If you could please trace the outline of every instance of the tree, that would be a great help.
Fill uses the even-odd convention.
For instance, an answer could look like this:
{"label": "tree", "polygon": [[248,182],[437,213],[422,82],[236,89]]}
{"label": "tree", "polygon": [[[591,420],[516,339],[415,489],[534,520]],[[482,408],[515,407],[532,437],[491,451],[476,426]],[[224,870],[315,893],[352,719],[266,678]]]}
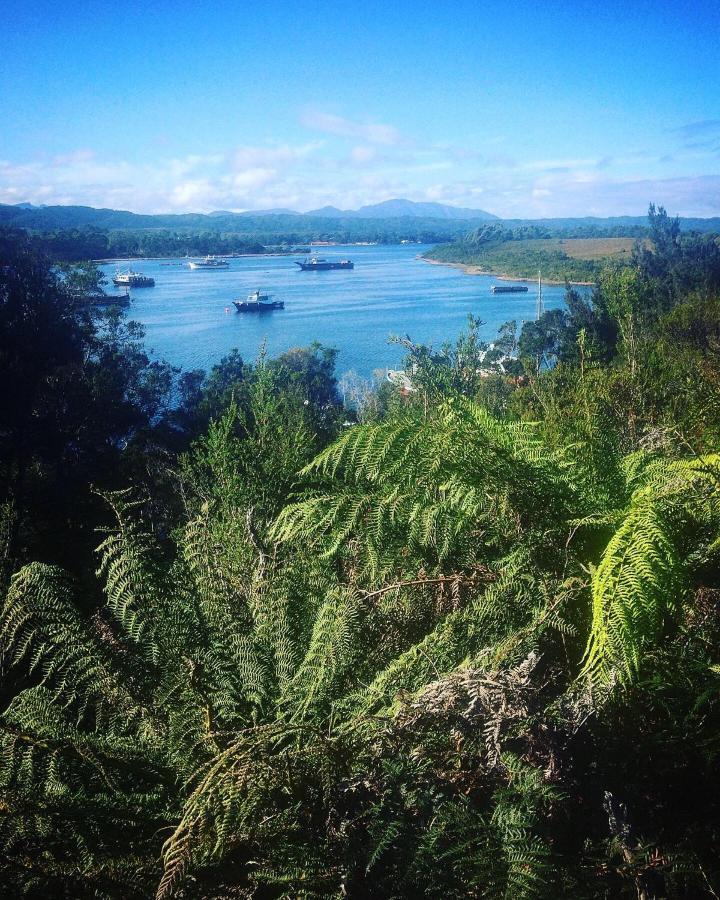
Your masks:
{"label": "tree", "polygon": [[561,309],[545,311],[537,321],[524,322],[518,344],[520,358],[527,360],[528,364],[536,375],[540,373],[542,367],[552,366],[558,359],[565,341],[565,335],[568,325],[568,315],[566,311]]}
{"label": "tree", "polygon": [[[113,310],[93,319],[63,281],[58,280],[47,262],[35,256],[28,242],[13,238],[0,247],[0,380],[13,390],[5,390],[0,401],[0,502],[15,516],[9,555],[19,561],[38,556],[74,566],[74,554],[92,550],[99,507],[88,486],[111,488],[127,476],[121,465],[128,448],[144,443],[155,422],[166,410],[173,379],[172,370],[164,364],[150,361],[141,345],[142,329]],[[63,547],[54,537],[69,531],[74,538]]]}
{"label": "tree", "polygon": [[104,275],[95,262],[91,261],[86,261],[78,263],[61,265],[59,269],[63,277],[63,286],[71,296],[84,297],[102,294],[107,281]]}

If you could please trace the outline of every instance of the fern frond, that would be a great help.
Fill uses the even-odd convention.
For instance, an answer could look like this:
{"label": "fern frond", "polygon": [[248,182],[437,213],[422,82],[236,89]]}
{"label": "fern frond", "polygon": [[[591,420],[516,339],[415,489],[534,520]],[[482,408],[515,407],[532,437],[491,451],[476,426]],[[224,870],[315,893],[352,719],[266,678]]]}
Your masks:
{"label": "fern frond", "polygon": [[619,679],[632,679],[640,671],[644,654],[660,639],[666,627],[676,621],[686,599],[691,582],[692,562],[698,548],[686,546],[687,534],[700,529],[700,542],[709,548],[720,527],[719,457],[708,457],[703,459],[660,461],[646,465],[623,520],[609,542],[592,579],[592,623],[582,674],[597,683],[607,683],[616,672]]}

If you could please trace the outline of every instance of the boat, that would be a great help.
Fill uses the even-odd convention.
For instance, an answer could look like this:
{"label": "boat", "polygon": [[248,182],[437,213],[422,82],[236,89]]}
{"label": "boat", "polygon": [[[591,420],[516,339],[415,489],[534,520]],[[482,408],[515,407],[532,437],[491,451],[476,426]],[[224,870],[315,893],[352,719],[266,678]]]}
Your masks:
{"label": "boat", "polygon": [[496,293],[524,293],[528,292],[528,287],[519,285],[493,285],[491,288],[491,292]]}
{"label": "boat", "polygon": [[258,289],[248,295],[245,301],[236,300],[232,301],[238,312],[262,312],[280,309],[284,309],[284,301],[272,300],[271,295],[262,293]]}
{"label": "boat", "polygon": [[333,261],[316,256],[312,256],[302,261],[295,261],[295,264],[299,266],[302,271],[322,271],[340,269],[354,269],[354,263],[348,259]]}
{"label": "boat", "polygon": [[126,272],[117,271],[112,280],[116,286],[131,287],[151,287],[155,285],[155,280],[151,277],[128,269]]}
{"label": "boat", "polygon": [[188,263],[190,269],[224,269],[229,268],[229,264],[227,260],[208,255],[203,260],[197,261],[192,261]]}

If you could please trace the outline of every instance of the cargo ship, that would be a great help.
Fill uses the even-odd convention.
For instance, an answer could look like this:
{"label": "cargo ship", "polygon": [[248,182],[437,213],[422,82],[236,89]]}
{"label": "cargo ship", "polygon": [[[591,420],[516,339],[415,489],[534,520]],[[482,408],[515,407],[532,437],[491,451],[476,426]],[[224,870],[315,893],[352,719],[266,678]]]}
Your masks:
{"label": "cargo ship", "polygon": [[354,263],[348,260],[333,261],[314,256],[301,261],[295,261],[295,264],[299,266],[302,271],[321,271],[341,269],[354,269]]}
{"label": "cargo ship", "polygon": [[284,309],[284,301],[272,300],[271,295],[262,293],[257,290],[248,295],[245,301],[236,300],[232,301],[238,312],[262,312],[280,309]]}
{"label": "cargo ship", "polygon": [[496,293],[524,293],[528,292],[528,287],[519,285],[493,285],[491,288],[491,292]]}

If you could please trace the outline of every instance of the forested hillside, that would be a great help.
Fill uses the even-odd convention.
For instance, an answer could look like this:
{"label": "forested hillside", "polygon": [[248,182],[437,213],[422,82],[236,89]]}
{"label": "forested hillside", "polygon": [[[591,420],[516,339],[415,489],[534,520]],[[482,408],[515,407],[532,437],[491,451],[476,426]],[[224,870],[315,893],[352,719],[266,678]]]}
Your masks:
{"label": "forested hillside", "polygon": [[459,237],[471,226],[485,221],[487,215],[480,215],[477,219],[433,217],[425,215],[383,216],[377,209],[367,218],[357,218],[355,213],[344,213],[338,210],[329,215],[271,212],[256,215],[227,213],[168,215],[141,215],[123,211],[85,207],[67,207],[25,208],[0,204],[0,227],[21,229],[34,237],[39,248],[54,249],[67,260],[128,255],[142,256],[208,253],[255,252],[260,245],[291,245],[316,240],[328,240],[342,243],[363,242],[395,243],[404,240],[433,243]]}
{"label": "forested hillside", "polygon": [[[557,226],[550,220],[546,223],[494,223],[472,230],[460,239],[434,247],[425,253],[426,257],[434,261],[467,266],[469,270],[523,278],[534,278],[540,270],[544,278],[557,281],[594,282],[599,276],[605,263],[630,262],[634,240],[645,246],[653,234],[652,217],[650,227],[637,225],[622,218],[612,225],[606,220],[603,228],[590,221],[576,220],[574,225]],[[698,241],[709,245],[717,242],[717,232],[700,229],[683,233],[683,240]],[[676,218],[675,226],[680,236],[680,222]]]}
{"label": "forested hillside", "polygon": [[410,390],[381,385],[342,408],[331,350],[317,345],[247,362],[234,352],[210,372],[181,372],[147,358],[140,329],[116,311],[92,312],[68,270],[59,277],[36,239],[13,232],[0,240],[0,376],[6,388],[0,399],[0,530],[1,650],[0,875],[5,896],[95,898],[558,898],[713,898],[720,894],[720,249],[717,237],[681,232],[678,223],[652,206],[647,235],[622,259],[596,265],[591,299],[567,290],[567,305],[521,327],[508,321],[490,345],[479,320],[440,350],[405,341]]}
{"label": "forested hillside", "polygon": [[[27,234],[38,252],[50,254],[54,259],[72,262],[86,259],[260,253],[266,248],[290,248],[313,241],[397,243],[404,241],[441,245],[428,254],[437,260],[482,266],[489,270],[524,276],[537,274],[538,262],[552,279],[590,280],[597,277],[598,267],[588,260],[568,252],[562,244],[574,239],[647,238],[648,231],[646,219],[634,217],[492,221],[495,217],[478,209],[477,219],[472,219],[473,210],[401,201],[389,201],[351,212],[329,207],[305,214],[271,210],[258,214],[218,212],[209,214],[143,215],[117,210],[75,206],[54,206],[44,207],[0,205],[0,227]],[[720,219],[677,219],[680,230],[712,234],[720,232]],[[553,241],[553,245],[539,248],[532,245],[535,240]]]}

